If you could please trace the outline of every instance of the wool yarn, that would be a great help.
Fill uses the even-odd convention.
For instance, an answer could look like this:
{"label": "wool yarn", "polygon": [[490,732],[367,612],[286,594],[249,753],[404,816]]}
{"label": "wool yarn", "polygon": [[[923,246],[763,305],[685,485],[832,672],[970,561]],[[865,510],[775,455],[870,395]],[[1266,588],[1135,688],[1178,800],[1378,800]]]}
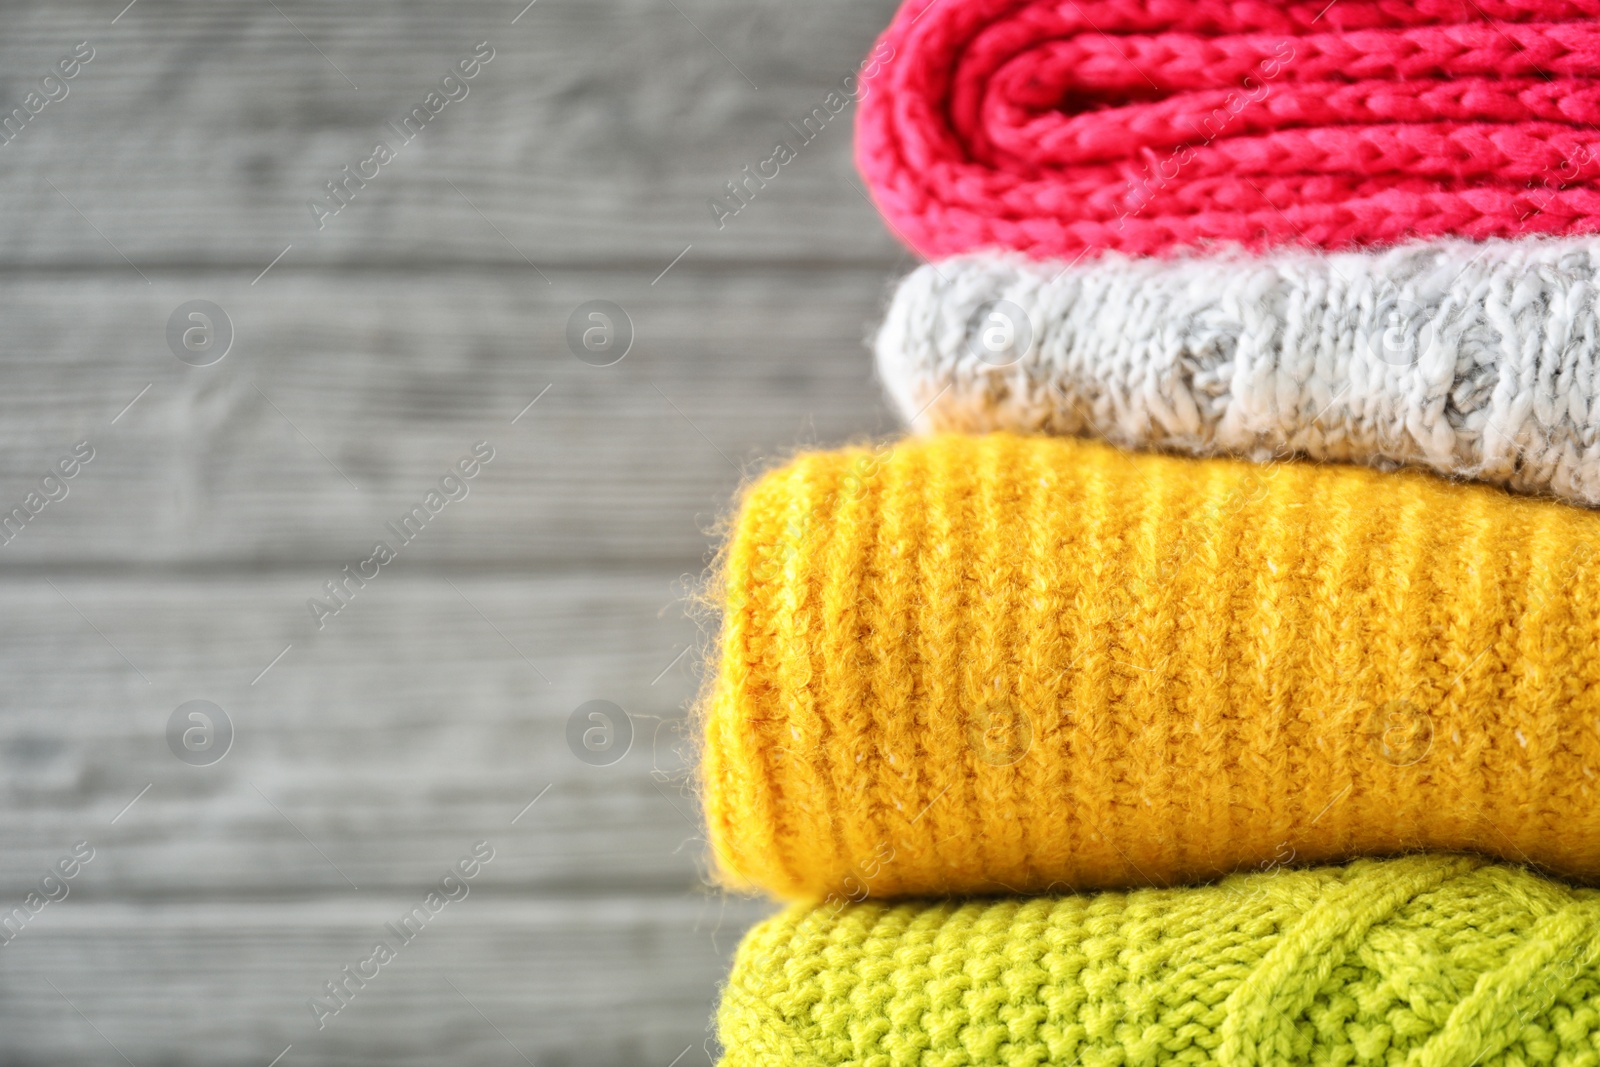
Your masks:
{"label": "wool yarn", "polygon": [[1113,253],[1089,263],[1034,262],[1016,254],[970,255],[920,267],[900,283],[876,343],[877,367],[898,410],[922,431],[1014,431],[1099,436],[1128,447],[1267,458],[1292,452],[1319,459],[1416,466],[1594,506],[1600,499],[1600,237],[1543,240],[1423,242],[1381,251],[1330,254],[1301,250],[1216,258],[1136,259]]}
{"label": "wool yarn", "polygon": [[1260,871],[1201,888],[1018,899],[830,905],[792,908],[751,929],[741,945],[718,1011],[724,1067],[1034,1067],[1045,1064],[1132,1067],[1244,1067],[1323,1064],[1488,1067],[1535,1064],[1588,1065],[1600,1061],[1600,891],[1567,887],[1519,868],[1436,855],[1353,863],[1345,868]]}
{"label": "wool yarn", "polygon": [[794,899],[1108,887],[1201,880],[1273,859],[1286,844],[1305,863],[1422,849],[1483,851],[1580,879],[1600,879],[1600,528],[1585,510],[1409,471],[1126,453],[1094,440],[997,435],[948,435],[803,455],[748,487],[722,554],[715,594],[723,609],[715,672],[703,701],[702,791],[711,848],[724,883]]}
{"label": "wool yarn", "polygon": [[1112,249],[1148,255],[1218,240],[1258,248],[1290,243],[1342,248],[1435,236],[1491,237],[1535,233],[1570,234],[1600,230],[1600,79],[1600,0],[1115,0],[907,0],[872,54],[889,57],[859,104],[857,163],[890,227],[927,259],[998,247],[1046,258]]}

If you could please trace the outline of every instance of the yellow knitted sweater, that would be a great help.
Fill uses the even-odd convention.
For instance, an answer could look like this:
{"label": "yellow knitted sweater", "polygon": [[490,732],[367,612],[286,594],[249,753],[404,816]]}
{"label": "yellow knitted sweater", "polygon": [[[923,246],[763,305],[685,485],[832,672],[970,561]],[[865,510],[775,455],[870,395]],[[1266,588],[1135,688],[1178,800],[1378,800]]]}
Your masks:
{"label": "yellow knitted sweater", "polygon": [[1313,862],[1423,848],[1488,852],[1585,880],[1600,877],[1600,531],[1593,513],[1410,472],[1126,454],[1095,442],[993,435],[941,437],[803,456],[748,488],[721,562],[722,627],[716,674],[704,702],[703,790],[713,852],[727,883],[802,898],[1165,884],[1286,861]]}

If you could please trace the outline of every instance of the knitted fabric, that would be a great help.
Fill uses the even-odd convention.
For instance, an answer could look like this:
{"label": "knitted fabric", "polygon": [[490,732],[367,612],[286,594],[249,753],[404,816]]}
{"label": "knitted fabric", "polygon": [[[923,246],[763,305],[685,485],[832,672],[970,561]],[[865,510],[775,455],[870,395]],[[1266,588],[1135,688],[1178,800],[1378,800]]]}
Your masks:
{"label": "knitted fabric", "polygon": [[724,550],[718,594],[724,609],[716,673],[704,703],[703,789],[709,839],[725,882],[794,898],[1120,886],[1202,879],[1274,858],[1285,841],[1308,863],[1421,848],[1491,852],[1585,880],[1600,875],[1600,524],[1585,510],[1407,471],[1123,453],[1096,441],[997,434],[944,436],[802,456],[749,487]]}
{"label": "knitted fabric", "polygon": [[1461,857],[1423,856],[1316,870],[1275,870],[1230,878],[1212,887],[1016,900],[795,907],[753,928],[741,946],[718,1013],[725,1067],[1066,1067],[1255,1067],[1259,1065],[1591,1065],[1600,1060],[1600,893],[1560,885],[1525,871]]}
{"label": "knitted fabric", "polygon": [[921,430],[1045,432],[1099,436],[1123,445],[1199,454],[1235,453],[1261,458],[1293,452],[1321,459],[1414,465],[1592,505],[1600,499],[1600,237],[1547,240],[1421,243],[1382,252],[1329,254],[1301,251],[1211,259],[1131,259],[1115,254],[1088,264],[1036,263],[1014,254],[961,257],[922,267],[902,281],[876,343],[878,368],[898,409]]}
{"label": "knitted fabric", "polygon": [[1340,248],[1421,237],[1593,232],[1600,227],[1600,80],[1600,0],[1273,0],[906,0],[873,55],[890,57],[860,102],[857,161],[890,225],[929,259],[988,248],[1008,248],[1041,258],[1108,249],[1146,255],[1217,240],[1261,247],[1289,242]]}

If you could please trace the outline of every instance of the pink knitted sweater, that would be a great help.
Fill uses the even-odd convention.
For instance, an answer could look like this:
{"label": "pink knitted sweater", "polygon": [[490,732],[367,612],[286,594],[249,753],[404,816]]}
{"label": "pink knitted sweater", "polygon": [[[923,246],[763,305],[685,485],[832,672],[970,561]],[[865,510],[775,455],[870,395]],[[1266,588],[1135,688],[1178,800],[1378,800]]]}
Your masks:
{"label": "pink knitted sweater", "polygon": [[857,129],[858,162],[886,219],[914,249],[930,259],[994,246],[1042,258],[1113,249],[1140,255],[1223,242],[1257,248],[1296,243],[1333,249],[1441,235],[1472,237],[1595,232],[1600,225],[1600,0],[908,0],[882,38],[889,59],[862,98]]}

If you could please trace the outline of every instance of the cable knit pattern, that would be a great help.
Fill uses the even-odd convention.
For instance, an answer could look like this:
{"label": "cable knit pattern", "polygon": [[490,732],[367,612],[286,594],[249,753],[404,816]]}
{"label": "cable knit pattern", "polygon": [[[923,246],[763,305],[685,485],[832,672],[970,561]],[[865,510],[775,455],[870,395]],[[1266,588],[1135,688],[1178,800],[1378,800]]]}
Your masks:
{"label": "cable knit pattern", "polygon": [[1128,447],[1267,458],[1285,453],[1382,465],[1409,464],[1593,506],[1600,498],[1600,237],[1550,240],[1421,243],[1381,252],[1326,254],[1294,250],[1258,257],[1157,260],[1110,255],[1092,263],[1033,262],[1015,254],[960,257],[919,268],[901,283],[876,341],[877,367],[899,412],[923,431],[1011,431],[1099,436]]}
{"label": "cable knit pattern", "polygon": [[718,1013],[724,1067],[1035,1067],[1046,1064],[1133,1067],[1257,1067],[1318,1064],[1492,1067],[1551,1064],[1575,1067],[1600,1062],[1600,893],[1563,886],[1519,869],[1456,856],[1421,856],[1328,869],[1271,871],[1237,876],[1210,887],[1017,900],[795,907],[753,928],[742,943]]}
{"label": "cable knit pattern", "polygon": [[1268,465],[1123,452],[1096,441],[1002,434],[941,436],[802,456],[747,488],[719,566],[722,621],[716,672],[704,701],[701,771],[710,843],[725,882],[801,899],[1105,887],[1201,880],[1293,853],[1303,863],[1424,848],[1488,852],[1584,880],[1600,880],[1600,528],[1586,510],[1410,472],[1288,462]]}
{"label": "cable knit pattern", "polygon": [[1600,230],[1600,23],[1600,0],[1302,0],[906,0],[873,55],[890,57],[861,100],[857,131],[858,164],[889,224],[928,259],[999,247],[1042,258],[1109,249],[1147,255],[1218,240],[1258,248],[1289,243],[1342,248],[1436,236],[1492,237],[1534,233],[1570,234]]}

